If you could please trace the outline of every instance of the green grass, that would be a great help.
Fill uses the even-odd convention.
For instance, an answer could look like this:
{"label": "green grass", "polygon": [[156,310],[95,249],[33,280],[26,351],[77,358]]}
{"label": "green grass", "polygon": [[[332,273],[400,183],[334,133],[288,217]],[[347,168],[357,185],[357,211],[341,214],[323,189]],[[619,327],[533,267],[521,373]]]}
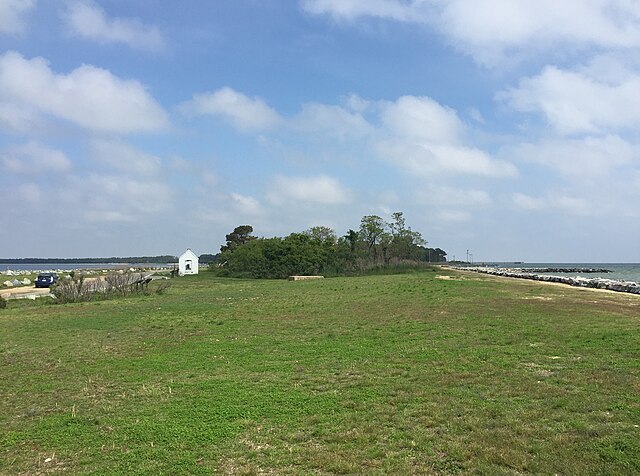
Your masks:
{"label": "green grass", "polygon": [[0,315],[0,474],[229,474],[640,474],[640,301],[638,297],[472,275],[452,274],[453,280],[436,279],[447,272],[424,272],[401,275],[355,277],[296,282],[220,279],[208,273],[174,280],[168,294],[68,305],[12,301]]}

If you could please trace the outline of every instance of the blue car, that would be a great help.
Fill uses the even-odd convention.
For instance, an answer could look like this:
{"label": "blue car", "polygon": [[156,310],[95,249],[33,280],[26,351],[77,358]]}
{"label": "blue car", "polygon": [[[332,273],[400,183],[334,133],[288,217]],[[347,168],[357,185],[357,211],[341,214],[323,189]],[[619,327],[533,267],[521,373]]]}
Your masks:
{"label": "blue car", "polygon": [[47,288],[56,283],[58,279],[57,273],[40,273],[35,281],[35,288]]}

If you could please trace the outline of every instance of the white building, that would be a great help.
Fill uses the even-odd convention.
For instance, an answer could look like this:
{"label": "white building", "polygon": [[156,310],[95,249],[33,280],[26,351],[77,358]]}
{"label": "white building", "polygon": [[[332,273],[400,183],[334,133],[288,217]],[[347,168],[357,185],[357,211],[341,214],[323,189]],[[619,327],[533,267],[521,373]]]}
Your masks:
{"label": "white building", "polygon": [[198,274],[199,268],[199,264],[198,257],[191,249],[187,249],[179,258],[178,265],[178,271],[180,276],[189,275],[193,275]]}

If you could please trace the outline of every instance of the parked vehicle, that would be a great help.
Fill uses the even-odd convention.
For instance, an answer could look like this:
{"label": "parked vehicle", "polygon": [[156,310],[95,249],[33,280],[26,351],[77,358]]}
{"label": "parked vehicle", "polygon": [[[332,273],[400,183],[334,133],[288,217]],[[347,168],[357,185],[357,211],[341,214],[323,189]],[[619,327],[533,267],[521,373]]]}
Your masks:
{"label": "parked vehicle", "polygon": [[57,273],[40,273],[35,281],[35,288],[47,288],[56,283],[58,279]]}

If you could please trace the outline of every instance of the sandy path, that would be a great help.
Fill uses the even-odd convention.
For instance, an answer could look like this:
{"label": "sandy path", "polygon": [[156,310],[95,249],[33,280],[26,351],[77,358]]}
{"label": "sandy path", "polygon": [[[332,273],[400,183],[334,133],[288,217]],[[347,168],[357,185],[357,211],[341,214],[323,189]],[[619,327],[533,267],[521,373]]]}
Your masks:
{"label": "sandy path", "polygon": [[9,288],[0,290],[0,294],[3,298],[7,298],[16,297],[23,295],[34,295],[38,296],[45,295],[49,294],[49,288],[36,288],[33,286],[21,286],[19,287]]}

